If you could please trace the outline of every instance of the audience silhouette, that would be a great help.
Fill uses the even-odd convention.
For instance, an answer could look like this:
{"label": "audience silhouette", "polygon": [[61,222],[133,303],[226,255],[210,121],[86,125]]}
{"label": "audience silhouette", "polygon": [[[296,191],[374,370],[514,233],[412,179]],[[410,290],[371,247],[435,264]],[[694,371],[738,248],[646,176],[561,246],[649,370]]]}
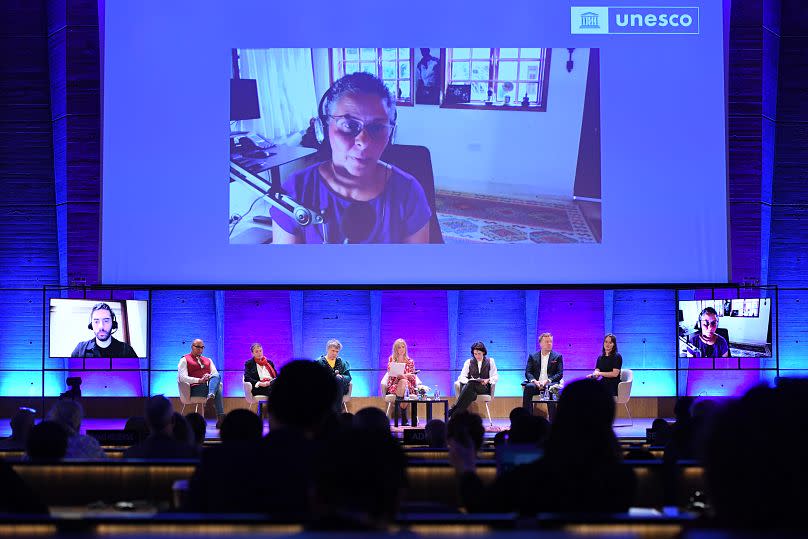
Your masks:
{"label": "audience silhouette", "polygon": [[26,452],[28,459],[32,461],[49,460],[58,460],[64,458],[66,454],[68,442],[68,433],[62,426],[53,421],[43,421],[32,428],[27,441]]}
{"label": "audience silhouette", "polygon": [[345,428],[326,439],[316,449],[312,463],[314,468],[312,509],[315,517],[307,527],[317,530],[383,530],[393,523],[398,511],[406,481],[406,461],[400,445],[389,433],[377,428]]}
{"label": "audience silhouette", "polygon": [[12,433],[9,438],[0,439],[0,450],[6,451],[17,450],[25,450],[28,437],[35,421],[35,414],[30,408],[20,408],[14,415],[10,421],[10,425]]}
{"label": "audience silhouette", "polygon": [[612,424],[614,417],[614,399],[606,388],[596,381],[587,379],[570,383],[562,393],[556,417],[546,443],[544,457],[532,463],[516,467],[497,478],[491,487],[485,487],[475,472],[474,453],[468,444],[450,444],[450,453],[452,462],[459,474],[459,485],[462,502],[470,512],[506,512],[515,511],[526,515],[546,512],[625,512],[632,503],[637,482],[631,469],[623,465]]}
{"label": "audience silhouette", "polygon": [[193,444],[199,449],[201,449],[205,440],[207,427],[207,423],[205,419],[200,413],[193,412],[185,415],[185,419],[190,427],[193,434]]}
{"label": "audience silhouette", "polygon": [[146,439],[124,452],[124,458],[159,459],[185,459],[197,457],[196,449],[186,442],[176,440],[173,436],[175,419],[173,408],[171,402],[161,394],[148,399],[145,408],[145,417],[150,433]]}
{"label": "audience silhouette", "polygon": [[[295,360],[282,367],[273,385],[272,398],[268,403],[270,433],[259,442],[232,442],[204,451],[200,463],[190,482],[186,509],[197,512],[244,513],[261,513],[305,520],[309,517],[313,459],[321,436],[328,425],[339,424],[334,416],[333,403],[339,398],[337,384],[332,373],[320,364],[311,361]],[[351,471],[332,459],[329,463],[340,468],[346,483]],[[234,411],[224,419],[222,437],[228,430],[225,424]],[[259,422],[258,416],[250,414]]]}
{"label": "audience silhouette", "polygon": [[802,514],[808,502],[808,467],[805,463],[805,450],[808,439],[808,380],[780,379],[776,388],[760,387],[751,389],[744,397],[730,402],[714,415],[711,428],[705,438],[705,465],[708,499],[713,507],[716,523],[722,527],[740,530],[805,529]]}

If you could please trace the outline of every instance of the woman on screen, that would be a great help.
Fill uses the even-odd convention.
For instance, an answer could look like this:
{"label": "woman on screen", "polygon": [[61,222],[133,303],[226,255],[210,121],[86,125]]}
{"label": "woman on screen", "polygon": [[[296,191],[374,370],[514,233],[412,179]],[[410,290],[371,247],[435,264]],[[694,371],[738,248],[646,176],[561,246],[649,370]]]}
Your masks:
{"label": "woman on screen", "polygon": [[358,72],[343,76],[331,86],[320,101],[317,122],[323,133],[323,145],[330,149],[331,158],[292,174],[284,183],[283,189],[290,198],[314,212],[323,214],[324,224],[301,226],[293,219],[276,208],[272,207],[273,243],[427,243],[429,239],[430,208],[423,189],[414,177],[398,168],[380,161],[380,157],[392,139],[396,124],[395,99],[381,80],[367,73]]}
{"label": "woman on screen", "polygon": [[253,396],[261,395],[269,397],[270,393],[270,386],[277,376],[277,372],[272,361],[268,360],[264,355],[261,343],[254,343],[250,346],[253,357],[246,361],[244,367],[244,381],[249,382],[252,387],[251,389]]}
{"label": "woman on screen", "polygon": [[586,376],[603,382],[614,397],[618,394],[617,388],[620,382],[620,373],[622,366],[622,356],[618,353],[618,349],[615,335],[610,333],[605,336],[603,343],[601,355],[597,358],[595,371]]}
{"label": "woman on screen", "polygon": [[[407,390],[412,394],[416,392],[417,378],[415,373],[414,362],[408,355],[407,346],[405,340],[400,338],[394,341],[391,354],[389,357],[387,370],[388,374],[386,394],[395,394],[399,397],[404,397]],[[394,376],[390,374],[391,366],[395,363],[404,363],[404,374],[401,376]],[[400,401],[399,405],[401,412],[402,418],[406,418],[406,411],[408,407],[408,403]]]}
{"label": "woman on screen", "polygon": [[700,312],[698,322],[698,332],[690,336],[687,348],[687,353],[688,357],[704,357],[709,358],[730,357],[729,345],[726,339],[717,333],[718,323],[718,315],[716,310],[712,307],[706,307]]}

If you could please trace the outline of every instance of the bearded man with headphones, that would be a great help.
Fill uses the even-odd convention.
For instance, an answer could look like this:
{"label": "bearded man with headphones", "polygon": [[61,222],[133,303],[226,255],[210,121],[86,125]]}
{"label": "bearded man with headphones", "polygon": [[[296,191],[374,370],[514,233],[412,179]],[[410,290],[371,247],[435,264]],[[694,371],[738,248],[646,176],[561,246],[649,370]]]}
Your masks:
{"label": "bearded man with headphones", "polygon": [[73,351],[70,357],[79,358],[91,357],[98,358],[138,358],[139,356],[129,344],[115,339],[112,335],[118,328],[116,317],[110,306],[105,303],[98,303],[93,306],[90,315],[89,322],[87,327],[94,332],[94,337],[88,341],[80,342]]}
{"label": "bearded man with headphones", "polygon": [[713,358],[730,357],[730,351],[728,342],[724,337],[717,333],[718,321],[718,312],[712,307],[706,307],[700,312],[697,327],[698,331],[689,338],[688,357],[700,357]]}

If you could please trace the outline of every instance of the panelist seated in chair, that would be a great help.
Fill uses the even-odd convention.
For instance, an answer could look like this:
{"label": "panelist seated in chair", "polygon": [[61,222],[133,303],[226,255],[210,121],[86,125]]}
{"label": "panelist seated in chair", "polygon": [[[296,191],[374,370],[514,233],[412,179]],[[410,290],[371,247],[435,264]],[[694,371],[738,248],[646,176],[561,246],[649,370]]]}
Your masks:
{"label": "panelist seated in chair", "polygon": [[277,377],[277,372],[273,363],[264,356],[263,348],[260,343],[254,343],[250,346],[253,357],[246,361],[244,365],[244,373],[243,377],[244,381],[250,383],[252,395],[256,396],[260,395],[269,397],[270,393],[271,385]]}
{"label": "panelist seated in chair", "polygon": [[338,355],[343,346],[338,339],[330,339],[326,346],[327,350],[326,354],[321,355],[316,361],[326,367],[334,374],[339,390],[340,399],[335,405],[335,410],[339,412],[342,402],[341,397],[348,394],[352,378],[350,372],[350,364]]}
{"label": "panelist seated in chair", "polygon": [[[417,383],[417,377],[415,373],[414,360],[409,357],[406,342],[400,338],[394,342],[391,355],[389,357],[387,370],[388,374],[387,381],[386,394],[393,394],[403,398],[408,390],[410,394],[415,394]],[[394,363],[400,363],[404,364],[404,368],[403,372],[399,377],[390,373]],[[398,403],[403,418],[406,418],[406,411],[409,404],[405,401]]]}
{"label": "panelist seated in chair", "polygon": [[461,389],[454,406],[449,409],[448,414],[450,416],[457,412],[466,410],[476,399],[478,395],[491,395],[491,387],[498,382],[498,374],[494,359],[487,356],[487,349],[483,342],[475,342],[471,347],[472,358],[466,360],[458,380],[461,385]]}
{"label": "panelist seated in chair", "polygon": [[380,161],[381,155],[392,140],[396,122],[395,99],[381,80],[368,73],[358,72],[346,75],[334,83],[321,98],[316,122],[324,137],[323,146],[330,150],[331,158],[292,174],[284,183],[282,188],[290,198],[316,213],[324,212],[324,223],[303,226],[277,208],[270,209],[273,222],[273,243],[428,243],[430,239],[430,220],[432,213],[422,185],[409,173]]}
{"label": "panelist seated in chair", "polygon": [[202,355],[205,345],[202,339],[195,339],[192,344],[191,352],[182,357],[178,366],[178,375],[179,381],[190,385],[190,396],[195,397],[206,397],[209,401],[213,400],[217,418],[217,429],[224,417],[224,410],[221,383],[221,378],[212,359]]}
{"label": "panelist seated in chair", "polygon": [[618,387],[621,378],[622,358],[621,354],[619,354],[615,335],[610,333],[604,337],[601,355],[597,358],[596,367],[594,371],[585,377],[599,380],[606,385],[612,395],[617,397],[618,391]]}
{"label": "panelist seated in chair", "polygon": [[532,400],[533,396],[541,394],[545,389],[554,384],[559,384],[563,378],[563,356],[552,350],[553,344],[553,337],[551,333],[545,332],[540,337],[540,350],[529,355],[526,366],[525,373],[526,384],[524,388],[522,405],[532,416],[533,410]]}

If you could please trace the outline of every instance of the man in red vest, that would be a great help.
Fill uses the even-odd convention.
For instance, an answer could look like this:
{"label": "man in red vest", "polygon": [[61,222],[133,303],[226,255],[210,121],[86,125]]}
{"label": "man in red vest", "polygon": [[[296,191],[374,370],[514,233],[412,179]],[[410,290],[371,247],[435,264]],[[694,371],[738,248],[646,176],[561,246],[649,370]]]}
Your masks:
{"label": "man in red vest", "polygon": [[211,359],[202,355],[205,347],[203,339],[194,339],[190,353],[183,356],[178,368],[180,381],[190,385],[190,396],[195,397],[206,397],[209,401],[213,399],[217,417],[217,428],[219,428],[224,417],[223,399],[220,381],[221,377]]}

